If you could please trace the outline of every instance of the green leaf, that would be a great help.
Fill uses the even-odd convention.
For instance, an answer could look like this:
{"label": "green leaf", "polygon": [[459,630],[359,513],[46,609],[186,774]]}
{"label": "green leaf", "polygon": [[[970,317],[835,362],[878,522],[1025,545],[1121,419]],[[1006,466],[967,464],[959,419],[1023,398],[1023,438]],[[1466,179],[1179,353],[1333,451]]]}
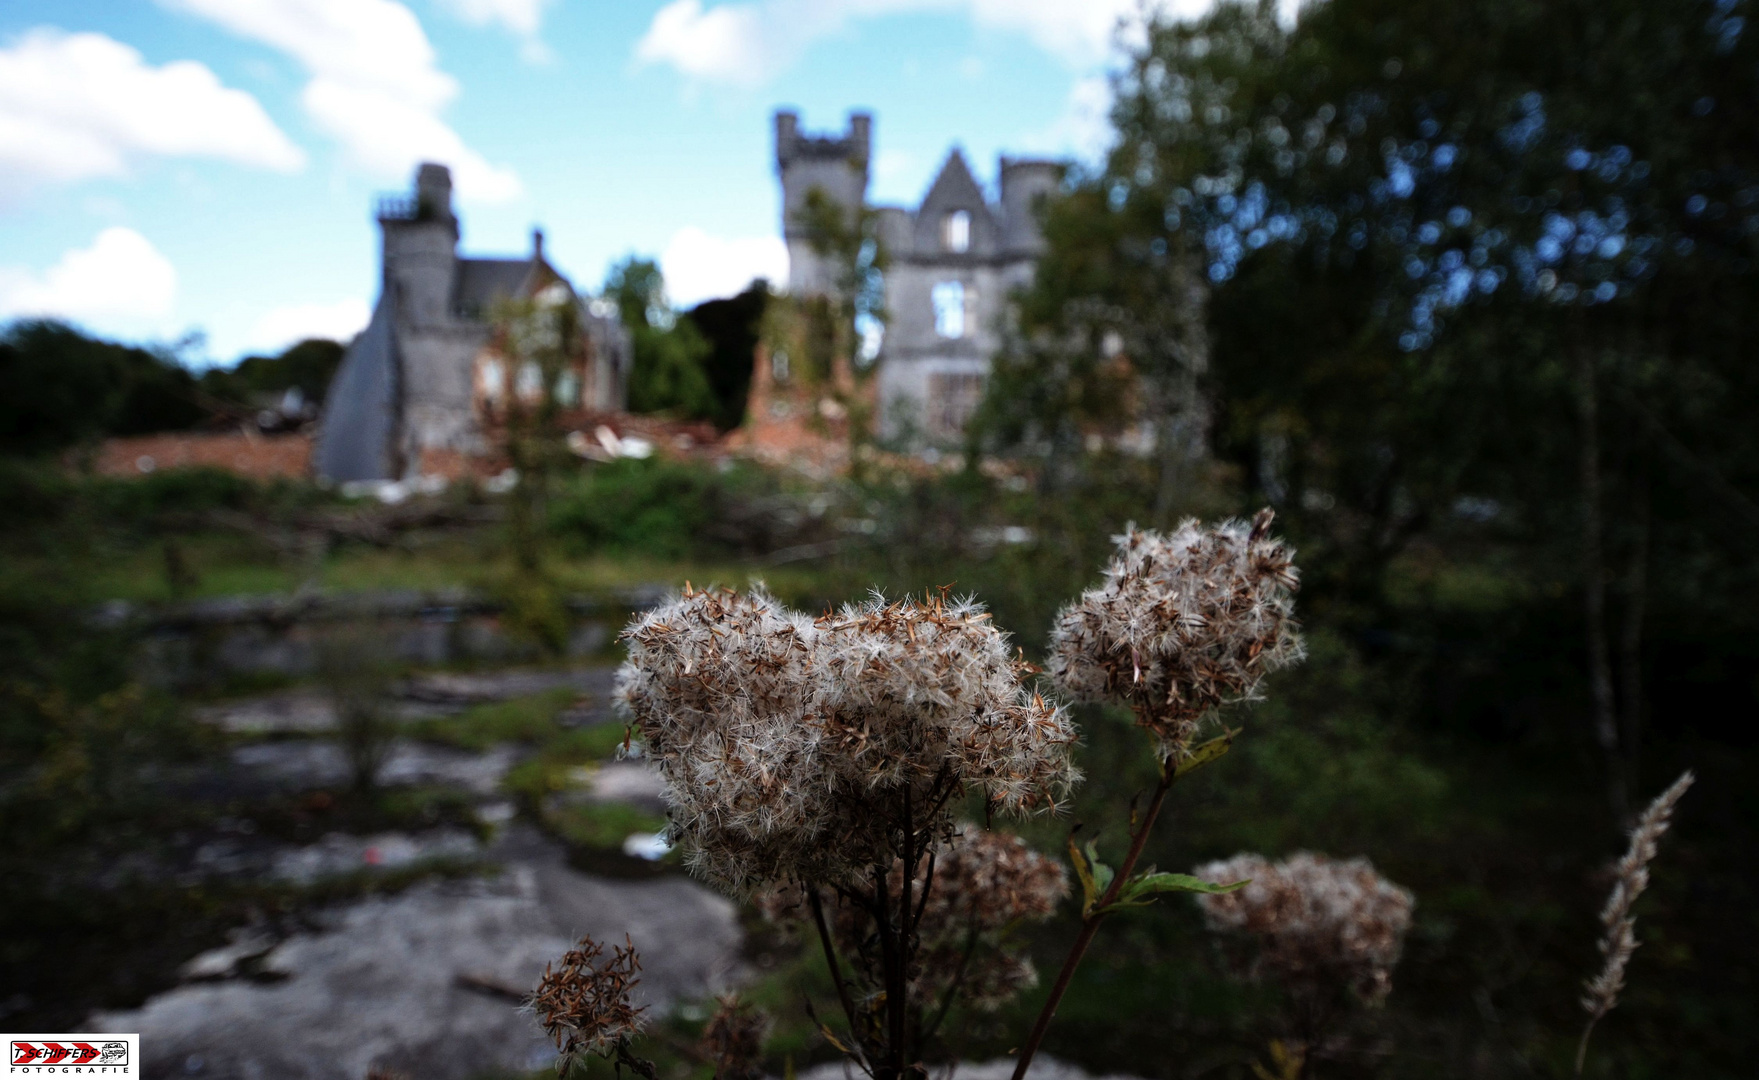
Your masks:
{"label": "green leaf", "polygon": [[1234,739],[1239,733],[1239,729],[1233,729],[1198,745],[1188,756],[1174,767],[1174,779],[1179,778],[1220,758],[1228,752]]}
{"label": "green leaf", "polygon": [[1072,835],[1068,842],[1069,853],[1082,887],[1084,900],[1083,911],[1085,915],[1097,898],[1094,879],[1087,860],[1078,847]]}
{"label": "green leaf", "polygon": [[1180,892],[1208,894],[1223,894],[1235,891],[1249,883],[1250,879],[1224,884],[1210,883],[1190,875],[1162,872],[1152,872],[1136,876],[1127,883],[1118,900],[1119,904],[1139,905],[1148,903],[1151,897],[1161,893]]}
{"label": "green leaf", "polygon": [[1089,841],[1086,846],[1086,855],[1092,869],[1092,874],[1095,884],[1096,895],[1103,896],[1113,880],[1114,870],[1098,860],[1095,841]]}
{"label": "green leaf", "polygon": [[1085,852],[1077,846],[1073,836],[1068,841],[1069,852],[1083,891],[1083,918],[1090,914],[1113,880],[1114,870],[1099,861],[1094,841],[1089,841],[1085,846]]}

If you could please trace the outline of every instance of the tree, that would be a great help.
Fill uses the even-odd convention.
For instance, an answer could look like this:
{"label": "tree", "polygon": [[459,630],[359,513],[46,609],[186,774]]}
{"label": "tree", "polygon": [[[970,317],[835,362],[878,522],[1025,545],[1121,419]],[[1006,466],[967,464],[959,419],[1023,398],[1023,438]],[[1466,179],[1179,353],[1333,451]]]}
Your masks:
{"label": "tree", "polygon": [[1212,442],[1287,519],[1327,576],[1309,583],[1315,606],[1338,605],[1359,626],[1386,610],[1388,567],[1419,538],[1431,543],[1471,533],[1520,549],[1534,583],[1568,583],[1578,597],[1591,734],[1607,754],[1609,800],[1620,808],[1643,717],[1645,636],[1664,573],[1676,608],[1695,606],[1750,634],[1754,618],[1730,599],[1726,584],[1747,579],[1755,486],[1753,337],[1754,261],[1759,211],[1753,40],[1727,0],[1675,4],[1481,1],[1444,5],[1338,0],[1308,8],[1292,30],[1278,23],[1271,4],[1226,4],[1193,23],[1152,18],[1116,83],[1115,149],[1050,212],[1049,250],[1022,305],[1022,342],[998,363],[990,415],[1002,434],[1054,442],[1120,405],[1105,393],[1107,332],[1150,387],[1180,371],[1172,301],[1187,252],[1207,284],[1209,367],[1198,374],[1216,409]]}
{"label": "tree", "polygon": [[0,451],[11,453],[47,453],[90,438],[187,429],[207,418],[209,412],[199,404],[195,378],[172,355],[100,340],[62,322],[25,321],[14,324],[0,339]]}
{"label": "tree", "polygon": [[617,304],[624,324],[632,336],[633,360],[627,396],[630,410],[639,413],[667,413],[689,419],[712,419],[721,411],[704,366],[713,348],[689,319],[680,319],[666,300],[663,274],[655,262],[631,255],[611,270],[603,290]]}

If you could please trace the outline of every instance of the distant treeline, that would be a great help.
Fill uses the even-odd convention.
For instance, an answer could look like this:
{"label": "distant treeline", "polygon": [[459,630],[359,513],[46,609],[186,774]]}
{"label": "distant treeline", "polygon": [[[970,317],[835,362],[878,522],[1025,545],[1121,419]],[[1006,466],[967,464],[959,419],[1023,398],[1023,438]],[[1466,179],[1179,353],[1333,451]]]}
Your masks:
{"label": "distant treeline", "polygon": [[244,419],[296,388],[308,402],[320,402],[344,351],[337,342],[315,339],[300,342],[277,356],[250,356],[231,369],[212,368],[197,375],[168,350],[131,346],[92,337],[67,324],[51,321],[21,321],[0,334],[0,454],[48,454],[91,439],[189,429]]}

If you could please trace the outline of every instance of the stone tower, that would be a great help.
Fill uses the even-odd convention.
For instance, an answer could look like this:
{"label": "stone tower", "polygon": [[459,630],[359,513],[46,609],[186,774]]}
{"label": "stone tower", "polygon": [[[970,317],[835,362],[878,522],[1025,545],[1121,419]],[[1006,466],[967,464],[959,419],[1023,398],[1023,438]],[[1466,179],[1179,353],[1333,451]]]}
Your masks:
{"label": "stone tower", "polygon": [[445,166],[430,163],[419,166],[413,195],[381,199],[377,216],[382,231],[384,287],[398,297],[399,315],[412,326],[431,327],[450,321],[452,292],[456,271],[459,224],[452,207],[451,175]]}
{"label": "stone tower", "polygon": [[810,193],[817,188],[835,205],[847,208],[852,217],[865,202],[868,182],[872,128],[871,114],[852,111],[847,132],[840,136],[817,136],[801,134],[797,112],[782,110],[775,114],[775,153],[782,191],[782,226],[790,261],[789,292],[798,297],[826,294],[834,288],[834,270],[812,248],[802,216]]}

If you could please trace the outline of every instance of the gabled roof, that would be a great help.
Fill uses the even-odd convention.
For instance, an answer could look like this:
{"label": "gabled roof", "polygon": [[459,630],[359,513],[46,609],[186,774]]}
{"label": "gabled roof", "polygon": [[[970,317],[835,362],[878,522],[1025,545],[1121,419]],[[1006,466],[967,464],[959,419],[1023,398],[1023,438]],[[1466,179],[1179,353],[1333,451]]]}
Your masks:
{"label": "gabled roof", "polygon": [[521,297],[534,268],[534,260],[530,258],[506,259],[460,258],[457,262],[452,301],[453,309],[463,315],[484,316],[496,301]]}
{"label": "gabled roof", "polygon": [[955,148],[949,155],[941,171],[925,196],[917,213],[915,244],[918,254],[932,254],[940,251],[940,222],[945,215],[962,209],[971,215],[971,226],[969,256],[984,256],[993,252],[998,240],[998,230],[986,198],[959,149]]}
{"label": "gabled roof", "polygon": [[923,201],[923,209],[932,207],[943,210],[987,208],[987,201],[964,158],[961,150],[955,147],[950,153],[944,165]]}

